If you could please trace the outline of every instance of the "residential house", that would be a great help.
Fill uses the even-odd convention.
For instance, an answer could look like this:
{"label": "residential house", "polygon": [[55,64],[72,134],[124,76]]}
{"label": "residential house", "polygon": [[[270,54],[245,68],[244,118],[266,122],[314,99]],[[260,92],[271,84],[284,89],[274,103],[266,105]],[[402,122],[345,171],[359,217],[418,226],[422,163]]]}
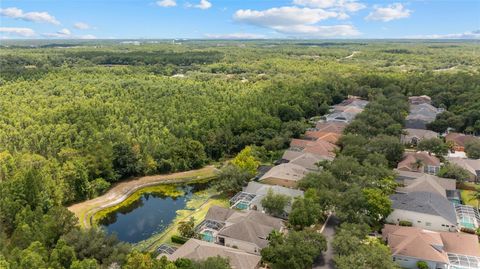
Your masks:
{"label": "residential house", "polygon": [[421,95],[423,96],[412,96],[408,98],[409,103],[414,105],[423,104],[431,104],[431,99],[430,97],[426,95]]}
{"label": "residential house", "polygon": [[426,152],[406,152],[403,159],[399,162],[397,166],[397,170],[404,171],[417,172],[421,172],[431,174],[436,174],[440,169],[440,160],[436,157]]}
{"label": "residential house", "polygon": [[[282,157],[278,164],[283,163],[287,163],[301,156],[306,154],[306,152],[303,151],[303,149],[293,148],[289,148],[291,149],[287,149],[282,156]],[[307,151],[308,154],[312,154],[313,155],[321,161],[322,160],[330,160],[330,161],[334,159],[332,156],[325,156],[319,155],[312,153],[308,153]]]}
{"label": "residential house", "polygon": [[480,268],[480,249],[477,236],[463,233],[447,232],[436,232],[416,227],[406,227],[390,225],[385,225],[382,231],[382,236],[388,245],[392,253],[392,259],[402,268],[413,269],[417,269],[417,262],[422,261],[426,262],[429,269],[476,269]]}
{"label": "residential house", "polygon": [[335,156],[335,151],[338,147],[333,144],[326,141],[320,140],[310,141],[312,140],[296,139],[292,139],[290,145],[290,150],[294,150],[299,151],[312,153],[317,155],[326,157],[330,158],[334,158]]}
{"label": "residential house", "polygon": [[329,133],[333,133],[342,134],[347,124],[342,122],[330,122],[321,121],[317,122],[315,130],[321,132]]}
{"label": "residential house", "polygon": [[355,107],[364,109],[368,104],[369,102],[365,100],[360,99],[357,97],[351,97],[353,98],[349,98],[343,101],[339,104],[333,107],[344,106],[344,107],[348,106],[351,107]]}
{"label": "residential house", "polygon": [[404,175],[397,177],[396,181],[400,186],[395,190],[399,193],[424,192],[430,192],[435,193],[447,198],[450,201],[456,203],[461,203],[460,193],[456,188],[456,181],[452,179],[443,178],[428,174],[409,172],[405,176],[405,172],[396,170],[400,173]]}
{"label": "residential house", "polygon": [[259,255],[261,249],[267,246],[269,242],[268,239],[269,234],[273,231],[283,232],[285,227],[282,220],[254,210],[244,211],[240,211],[233,209],[214,206],[209,209],[204,220],[196,228],[196,232],[202,236],[203,240],[216,243],[224,246],[242,250],[254,254]]}
{"label": "residential house", "polygon": [[416,104],[417,105],[411,104],[410,107],[410,112],[406,119],[405,124],[406,128],[415,129],[426,129],[426,124],[433,122],[436,118],[437,114],[441,113],[444,110],[438,109],[431,105],[426,103]]}
{"label": "residential house", "polygon": [[427,139],[437,138],[439,134],[435,132],[430,130],[418,129],[414,129],[408,128],[403,130],[403,134],[404,133],[401,137],[401,139],[402,143],[416,146],[420,141]]}
{"label": "residential house", "polygon": [[396,193],[390,196],[393,211],[386,219],[387,223],[391,223],[398,224],[402,221],[409,221],[413,226],[438,231],[457,231],[457,217],[454,204],[442,195],[432,192],[418,191],[420,192]]}
{"label": "residential house", "polygon": [[299,196],[303,197],[304,193],[303,191],[274,185],[263,184],[256,182],[252,181],[240,192],[235,195],[230,201],[231,207],[242,210],[248,209],[251,210],[256,210],[265,213],[262,205],[262,201],[269,191],[271,191],[275,194],[281,194],[290,197],[290,202],[285,206],[283,214],[279,216],[275,216],[285,219],[288,218],[288,215],[291,211],[291,207],[294,198]]}
{"label": "residential house", "polygon": [[322,140],[330,143],[335,144],[342,135],[341,133],[329,132],[317,131],[309,130],[311,131],[306,131],[305,136],[306,139],[315,140]]}
{"label": "residential house", "polygon": [[469,174],[469,178],[464,180],[471,181],[476,181],[476,182],[480,181],[480,159],[476,159],[458,158],[449,157],[450,158],[447,158],[448,162],[455,164],[465,169]]}
{"label": "residential house", "polygon": [[355,117],[358,113],[348,112],[339,111],[335,112],[326,116],[326,121],[329,122],[336,122],[351,123]]}
{"label": "residential house", "polygon": [[262,176],[259,181],[269,184],[282,186],[287,187],[297,187],[298,181],[302,179],[306,174],[310,172],[310,171],[300,165],[288,163],[285,163],[275,166]]}
{"label": "residential house", "polygon": [[328,160],[326,157],[307,152],[306,152],[301,155],[290,161],[289,163],[298,165],[311,171],[319,171],[320,169],[318,165],[321,161]]}
{"label": "residential house", "polygon": [[219,256],[228,259],[232,269],[254,269],[259,268],[261,256],[248,253],[243,250],[231,248],[213,243],[195,239],[189,239],[186,243],[181,246],[171,254],[166,256],[168,260],[174,261],[178,259],[183,258],[197,261],[204,260],[210,257],[215,257]]}
{"label": "residential house", "polygon": [[476,137],[471,135],[467,135],[460,133],[449,132],[445,137],[445,141],[448,143],[452,143],[453,145],[454,150],[457,151],[464,152],[465,150],[465,143],[468,143],[466,142],[476,139],[480,139]]}

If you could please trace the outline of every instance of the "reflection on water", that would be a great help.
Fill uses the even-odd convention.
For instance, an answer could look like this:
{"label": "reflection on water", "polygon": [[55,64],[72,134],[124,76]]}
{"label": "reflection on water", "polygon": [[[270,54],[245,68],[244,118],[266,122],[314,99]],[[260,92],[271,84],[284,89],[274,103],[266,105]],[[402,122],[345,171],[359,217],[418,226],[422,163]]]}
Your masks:
{"label": "reflection on water", "polygon": [[176,211],[185,208],[187,201],[191,198],[193,193],[207,188],[208,184],[202,183],[183,186],[178,187],[184,191],[184,195],[174,198],[159,194],[145,194],[139,199],[133,203],[112,213],[100,221],[101,226],[109,233],[115,233],[119,239],[126,242],[135,243],[146,239],[157,233],[161,232],[169,226],[176,216]]}

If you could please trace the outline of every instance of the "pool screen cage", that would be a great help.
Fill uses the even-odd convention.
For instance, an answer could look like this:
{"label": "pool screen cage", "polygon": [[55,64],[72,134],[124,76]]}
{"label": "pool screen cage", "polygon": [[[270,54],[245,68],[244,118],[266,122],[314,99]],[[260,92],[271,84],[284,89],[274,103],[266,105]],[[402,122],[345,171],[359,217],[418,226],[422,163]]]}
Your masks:
{"label": "pool screen cage", "polygon": [[177,248],[170,246],[166,244],[163,244],[159,246],[156,251],[158,255],[159,254],[164,254],[171,255],[175,252]]}
{"label": "pool screen cage", "polygon": [[234,197],[230,199],[230,202],[231,208],[247,209],[245,207],[249,208],[247,207],[249,206],[251,202],[256,196],[255,194],[244,192],[238,192]]}
{"label": "pool screen cage", "polygon": [[205,219],[195,228],[195,230],[197,233],[201,233],[202,231],[207,229],[217,231],[224,227],[224,223],[217,221],[213,220]]}
{"label": "pool screen cage", "polygon": [[467,228],[474,229],[478,228],[480,223],[480,216],[478,210],[471,206],[466,205],[456,204],[455,209],[458,221],[459,222],[461,227],[463,227]]}
{"label": "pool screen cage", "polygon": [[455,269],[476,269],[480,268],[480,257],[471,256],[455,254],[456,253],[447,253],[450,265],[450,268]]}

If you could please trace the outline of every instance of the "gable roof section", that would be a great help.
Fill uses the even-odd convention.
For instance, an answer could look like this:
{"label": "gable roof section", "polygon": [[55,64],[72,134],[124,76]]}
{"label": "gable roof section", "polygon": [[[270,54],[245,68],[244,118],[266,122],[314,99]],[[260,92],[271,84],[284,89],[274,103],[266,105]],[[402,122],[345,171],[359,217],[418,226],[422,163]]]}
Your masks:
{"label": "gable roof section", "polygon": [[264,175],[260,178],[260,181],[264,179],[271,178],[276,178],[288,180],[293,181],[298,181],[302,179],[308,172],[309,171],[305,168],[296,164],[286,163],[275,166],[271,169]]}
{"label": "gable roof section", "polygon": [[306,131],[305,136],[305,137],[310,138],[317,140],[317,139],[329,142],[330,143],[335,144],[342,135],[341,133],[330,132],[316,131]]}
{"label": "gable roof section", "polygon": [[471,141],[469,140],[480,139],[476,137],[471,135],[467,135],[460,133],[456,133],[450,132],[445,136],[445,140],[448,142],[449,141],[455,142],[454,143],[459,146],[464,147],[466,142]]}
{"label": "gable roof section", "polygon": [[260,261],[261,257],[257,255],[251,254],[241,250],[227,247],[216,244],[195,239],[190,239],[179,248],[171,255],[168,256],[168,259],[173,261],[182,258],[186,258],[194,260],[204,260],[210,257],[220,256],[229,260],[230,264],[233,269],[252,269],[256,268]]}
{"label": "gable roof section", "polygon": [[252,181],[248,183],[247,187],[245,187],[244,192],[251,193],[257,195],[262,196],[267,194],[269,189],[270,189],[276,194],[281,194],[286,195],[292,197],[303,196],[304,192],[300,190],[274,185],[263,184],[256,182]]}
{"label": "gable roof section", "polygon": [[289,162],[289,163],[298,165],[306,169],[318,171],[319,169],[320,168],[316,165],[319,161],[330,159],[325,157],[311,153],[306,152]]}
{"label": "gable roof section", "polygon": [[449,190],[453,190],[456,188],[455,184],[455,180],[448,179],[444,179],[431,175],[427,174],[423,174],[422,176],[417,178],[413,180],[409,180],[403,181],[408,184],[406,187],[398,188],[397,189],[398,192],[408,193],[413,192],[427,192],[436,193],[445,197],[446,197],[446,193],[447,187]]}
{"label": "gable roof section", "polygon": [[334,152],[336,148],[338,147],[333,144],[326,141],[320,140],[311,141],[311,140],[296,139],[292,139],[290,144],[291,150],[293,150],[307,152],[322,156],[331,157],[335,157],[335,153]]}
{"label": "gable roof section", "polygon": [[267,238],[272,230],[281,230],[284,226],[283,221],[277,218],[272,217],[268,215],[254,210],[243,212],[232,209],[213,206],[209,210],[205,219],[225,222],[225,226],[219,230],[218,235],[232,238],[243,241],[252,243],[262,248],[268,245],[268,241]]}
{"label": "gable roof section", "polygon": [[323,132],[330,132],[340,134],[342,134],[343,130],[346,128],[347,124],[342,122],[317,122],[316,127],[316,131]]}
{"label": "gable roof section", "polygon": [[463,168],[468,171],[472,174],[476,176],[480,176],[480,159],[469,159],[453,157],[449,157],[451,158],[448,158],[448,161],[457,165]]}
{"label": "gable roof section", "polygon": [[429,192],[412,192],[408,193],[397,193],[390,196],[390,198],[392,201],[392,208],[402,210],[415,212],[443,217],[446,220],[455,225],[457,221],[454,205],[443,196],[435,193]]}
{"label": "gable roof section", "polygon": [[430,130],[418,129],[407,128],[403,130],[406,134],[404,135],[402,135],[402,141],[406,142],[410,142],[413,138],[416,138],[420,140],[425,139],[429,139],[438,137],[438,133],[435,132]]}
{"label": "gable roof section", "polygon": [[404,159],[398,163],[397,168],[397,169],[402,170],[414,171],[418,171],[416,164],[417,160],[421,161],[421,165],[422,167],[426,165],[435,166],[439,166],[440,164],[440,160],[436,157],[432,155],[430,155],[426,152],[409,152],[404,154]]}

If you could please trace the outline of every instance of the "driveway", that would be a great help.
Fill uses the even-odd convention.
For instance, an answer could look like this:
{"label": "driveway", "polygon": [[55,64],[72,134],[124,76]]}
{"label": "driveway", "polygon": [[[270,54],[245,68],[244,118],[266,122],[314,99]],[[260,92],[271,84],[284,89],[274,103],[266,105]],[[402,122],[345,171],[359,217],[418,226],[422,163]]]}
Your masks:
{"label": "driveway", "polygon": [[326,252],[316,260],[313,266],[313,269],[334,269],[333,255],[333,251],[331,243],[333,240],[335,232],[335,228],[339,223],[338,219],[333,215],[331,215],[331,216],[328,220],[324,229],[322,233],[325,237],[327,240],[327,244],[328,248]]}

